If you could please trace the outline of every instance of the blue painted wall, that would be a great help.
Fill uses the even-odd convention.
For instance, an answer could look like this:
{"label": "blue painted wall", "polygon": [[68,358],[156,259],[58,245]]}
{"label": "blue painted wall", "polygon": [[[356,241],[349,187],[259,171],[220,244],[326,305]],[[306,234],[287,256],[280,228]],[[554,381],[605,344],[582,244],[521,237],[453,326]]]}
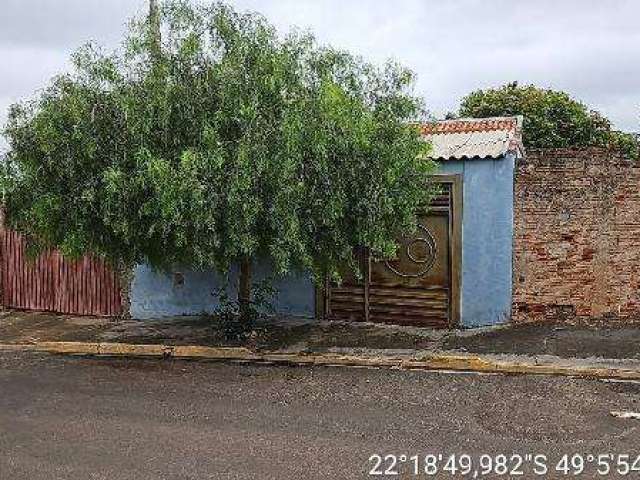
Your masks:
{"label": "blue painted wall", "polygon": [[[138,265],[135,270],[130,292],[131,314],[132,318],[143,319],[196,314],[213,311],[218,304],[216,297],[212,294],[216,289],[227,284],[226,279],[213,271],[200,272],[176,269],[176,272],[182,273],[185,282],[181,285],[175,283],[173,274],[157,271],[146,265]],[[303,274],[295,274],[283,279],[276,279],[273,284],[279,292],[274,302],[274,306],[278,312],[287,315],[310,317],[314,316],[315,296],[313,282],[309,277]],[[269,276],[271,270],[266,263],[255,265],[254,282]],[[235,295],[237,283],[237,271],[232,270],[229,275],[230,295]]]}
{"label": "blue painted wall", "polygon": [[504,158],[493,160],[446,161],[441,164],[440,173],[458,173],[463,175],[463,207],[461,313],[461,322],[463,326],[479,326],[509,322],[512,299],[513,208],[514,156],[508,155]]}
{"label": "blue painted wall", "polygon": [[[462,263],[461,322],[463,326],[476,326],[496,324],[508,321],[510,317],[512,297],[513,189],[514,157],[508,156],[497,160],[446,161],[441,164],[441,173],[458,173],[463,175],[463,242]],[[180,269],[184,276],[184,285],[175,285],[173,275],[155,271],[144,265],[136,267],[130,295],[132,316],[139,319],[196,314],[212,311],[218,305],[211,292],[225,284],[225,280],[213,272],[196,272]],[[302,273],[275,282],[275,286],[280,292],[275,302],[276,311],[283,314],[314,317],[314,287],[310,278]],[[269,275],[270,268],[266,263],[255,266],[255,280]],[[237,285],[237,272],[232,271],[230,285]]]}

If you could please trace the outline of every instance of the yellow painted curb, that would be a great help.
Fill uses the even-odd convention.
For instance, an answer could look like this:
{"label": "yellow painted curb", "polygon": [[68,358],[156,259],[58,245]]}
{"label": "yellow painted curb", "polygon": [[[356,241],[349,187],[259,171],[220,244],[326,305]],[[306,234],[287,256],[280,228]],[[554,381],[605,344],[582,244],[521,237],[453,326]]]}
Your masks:
{"label": "yellow painted curb", "polygon": [[64,354],[87,355],[99,355],[99,343],[73,342],[36,342],[34,350],[42,352]]}
{"label": "yellow painted curb", "polygon": [[538,364],[526,362],[508,361],[503,361],[477,356],[467,356],[440,354],[431,356],[427,356],[415,361],[411,360],[403,362],[402,367],[406,369],[423,368],[427,364],[428,368],[437,369],[493,373],[516,374],[551,375],[560,376],[575,376],[597,378],[610,378],[630,380],[640,380],[640,369],[608,368],[562,364]]}
{"label": "yellow painted curb", "polygon": [[178,358],[209,359],[232,360],[258,360],[260,356],[255,354],[248,349],[239,347],[216,347],[194,346],[173,346],[172,349],[172,356]]}
{"label": "yellow painted curb", "polygon": [[31,350],[31,351],[36,349],[36,346],[32,344],[0,344],[0,351],[27,351]]}
{"label": "yellow painted curb", "polygon": [[332,353],[259,353],[240,347],[171,346],[165,345],[142,345],[119,343],[64,342],[38,342],[34,344],[15,345],[11,344],[0,344],[0,350],[19,351],[34,351],[54,354],[100,356],[199,359],[226,361],[238,361],[306,365],[366,367],[414,370],[444,370],[488,373],[569,376],[609,379],[640,380],[640,369],[612,368],[566,364],[540,364],[524,361],[508,361],[487,357],[479,356],[436,353],[413,359],[379,356],[344,355]]}

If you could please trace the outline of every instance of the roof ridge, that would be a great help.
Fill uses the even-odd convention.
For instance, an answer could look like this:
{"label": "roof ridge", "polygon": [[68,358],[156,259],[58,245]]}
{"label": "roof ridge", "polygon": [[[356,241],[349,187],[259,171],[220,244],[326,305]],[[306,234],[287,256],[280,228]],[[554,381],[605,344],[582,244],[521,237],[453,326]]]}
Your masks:
{"label": "roof ridge", "polygon": [[420,128],[424,139],[432,144],[431,158],[442,160],[472,158],[497,158],[504,157],[508,152],[513,152],[517,155],[522,155],[524,150],[522,146],[522,117],[518,116],[511,117],[469,118],[421,123]]}
{"label": "roof ridge", "polygon": [[468,118],[429,122],[420,125],[422,135],[475,132],[488,131],[499,131],[497,130],[512,131],[517,130],[519,126],[519,121],[518,117],[492,117],[488,118]]}

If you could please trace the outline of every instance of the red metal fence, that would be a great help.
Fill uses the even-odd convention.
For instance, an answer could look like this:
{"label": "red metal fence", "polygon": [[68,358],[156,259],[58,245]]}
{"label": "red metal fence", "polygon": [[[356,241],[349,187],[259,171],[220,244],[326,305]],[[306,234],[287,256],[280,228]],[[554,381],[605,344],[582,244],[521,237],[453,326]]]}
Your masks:
{"label": "red metal fence", "polygon": [[17,232],[0,227],[0,259],[2,290],[2,305],[8,308],[57,312],[67,314],[105,316],[118,316],[122,310],[118,277],[103,260],[89,257],[76,261],[66,260],[58,251],[49,251],[42,254],[34,261],[26,258],[25,251],[26,242]]}

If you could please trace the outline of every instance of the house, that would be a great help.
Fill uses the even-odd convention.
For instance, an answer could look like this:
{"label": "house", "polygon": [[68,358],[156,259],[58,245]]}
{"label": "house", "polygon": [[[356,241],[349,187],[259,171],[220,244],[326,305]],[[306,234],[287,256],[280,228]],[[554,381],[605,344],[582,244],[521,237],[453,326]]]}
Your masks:
{"label": "house", "polygon": [[[280,314],[311,317],[315,316],[357,321],[372,321],[440,327],[471,326],[501,323],[510,320],[512,292],[513,184],[515,162],[522,154],[520,117],[482,119],[464,119],[430,123],[422,126],[424,138],[432,144],[432,156],[441,165],[436,179],[442,186],[441,194],[435,199],[430,214],[419,216],[416,236],[403,240],[397,261],[377,262],[373,259],[363,259],[367,265],[365,283],[346,278],[342,284],[317,288],[307,274],[298,274],[274,282],[279,293],[274,305]],[[150,266],[140,265],[135,270],[129,294],[130,314],[136,318],[196,314],[214,309],[217,301],[211,293],[226,281],[214,272],[177,271],[171,274],[154,271]],[[264,278],[271,273],[267,264],[256,265],[255,279]],[[231,279],[236,278],[236,272],[231,272]]]}

